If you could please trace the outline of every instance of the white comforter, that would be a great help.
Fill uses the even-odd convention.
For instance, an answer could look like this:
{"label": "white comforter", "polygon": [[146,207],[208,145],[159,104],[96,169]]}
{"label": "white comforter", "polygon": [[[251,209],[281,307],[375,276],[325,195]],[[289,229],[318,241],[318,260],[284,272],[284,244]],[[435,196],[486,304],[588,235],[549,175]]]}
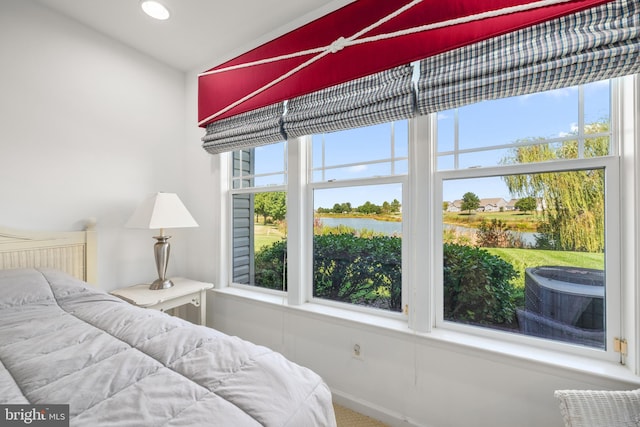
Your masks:
{"label": "white comforter", "polygon": [[202,326],[198,326],[154,310],[137,308],[55,270],[0,270],[0,403],[29,404],[69,404],[71,426],[287,426],[291,427],[336,426],[329,389],[319,376],[310,370],[292,363],[276,352]]}

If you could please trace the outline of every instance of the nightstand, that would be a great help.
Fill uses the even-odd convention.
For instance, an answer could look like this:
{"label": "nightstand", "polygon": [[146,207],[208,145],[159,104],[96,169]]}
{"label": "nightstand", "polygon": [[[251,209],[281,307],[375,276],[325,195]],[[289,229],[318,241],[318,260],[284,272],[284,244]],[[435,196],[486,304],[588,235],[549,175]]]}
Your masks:
{"label": "nightstand", "polygon": [[163,311],[187,304],[191,304],[200,308],[200,315],[199,321],[201,325],[205,325],[206,317],[206,291],[213,288],[213,284],[177,277],[170,280],[175,284],[171,288],[155,290],[149,289],[149,284],[144,284],[136,285],[112,291],[111,294],[117,296],[130,303],[140,307],[155,309]]}

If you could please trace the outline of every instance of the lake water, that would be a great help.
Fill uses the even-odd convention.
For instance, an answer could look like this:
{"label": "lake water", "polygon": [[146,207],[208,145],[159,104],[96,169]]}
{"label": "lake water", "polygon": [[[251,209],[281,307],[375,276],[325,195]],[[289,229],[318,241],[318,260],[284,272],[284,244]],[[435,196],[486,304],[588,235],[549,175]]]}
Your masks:
{"label": "lake water", "polygon": [[[319,219],[323,225],[334,227],[341,224],[348,227],[358,230],[365,229],[370,230],[388,235],[402,235],[402,222],[396,222],[382,221],[366,218],[333,218],[323,217]],[[536,242],[535,237],[536,233],[530,232],[511,232],[519,236],[525,244],[533,246]],[[463,232],[475,232],[476,229],[461,226],[444,224],[445,228],[456,229]]]}

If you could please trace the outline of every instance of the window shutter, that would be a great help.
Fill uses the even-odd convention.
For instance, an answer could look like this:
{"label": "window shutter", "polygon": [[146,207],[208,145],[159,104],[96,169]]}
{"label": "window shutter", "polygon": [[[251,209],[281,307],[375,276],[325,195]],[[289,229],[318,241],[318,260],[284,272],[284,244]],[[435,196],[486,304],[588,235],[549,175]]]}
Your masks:
{"label": "window shutter", "polygon": [[[234,283],[247,284],[253,284],[254,272],[254,259],[253,255],[254,249],[253,233],[254,221],[254,194],[233,194],[232,250],[233,264],[232,279]],[[246,151],[237,151],[233,152],[234,176],[240,175],[236,173],[240,167],[242,170],[242,175],[253,175],[254,161],[254,149]]]}

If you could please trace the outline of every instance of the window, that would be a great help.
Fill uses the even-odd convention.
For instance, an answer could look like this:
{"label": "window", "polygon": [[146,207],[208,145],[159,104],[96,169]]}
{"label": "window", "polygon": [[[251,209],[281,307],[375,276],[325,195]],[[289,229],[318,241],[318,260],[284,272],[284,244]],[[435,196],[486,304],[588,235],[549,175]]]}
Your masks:
{"label": "window", "polygon": [[615,234],[606,222],[609,215],[613,216],[617,200],[611,185],[618,173],[611,133],[611,83],[607,81],[575,87],[475,104],[438,114],[438,180],[443,200],[441,217],[442,233],[442,300],[441,321],[526,335],[606,350],[608,324],[617,324],[612,313],[617,313],[612,280],[605,254],[611,255],[616,250],[606,242]]}
{"label": "window", "polygon": [[442,328],[614,360],[611,338],[621,330],[620,210],[625,204],[619,195],[620,153],[617,98],[623,91],[616,80],[485,102],[402,121],[298,138],[232,154],[233,166],[229,184],[233,211],[233,237],[231,247],[234,283],[287,291],[291,304],[315,303],[402,319],[419,332]]}
{"label": "window", "polygon": [[233,219],[232,234],[232,279],[234,283],[286,291],[286,181],[287,177],[286,142],[279,143],[233,152],[231,186]]}
{"label": "window", "polygon": [[339,180],[400,175],[407,174],[408,170],[408,122],[403,121],[336,132],[328,134],[314,135],[312,141],[312,182],[325,182]]}
{"label": "window", "polygon": [[313,136],[311,143],[311,189],[313,196],[313,296],[320,299],[335,301],[394,312],[401,312],[402,302],[402,215],[403,186],[407,172],[408,146],[408,122],[402,121]]}

